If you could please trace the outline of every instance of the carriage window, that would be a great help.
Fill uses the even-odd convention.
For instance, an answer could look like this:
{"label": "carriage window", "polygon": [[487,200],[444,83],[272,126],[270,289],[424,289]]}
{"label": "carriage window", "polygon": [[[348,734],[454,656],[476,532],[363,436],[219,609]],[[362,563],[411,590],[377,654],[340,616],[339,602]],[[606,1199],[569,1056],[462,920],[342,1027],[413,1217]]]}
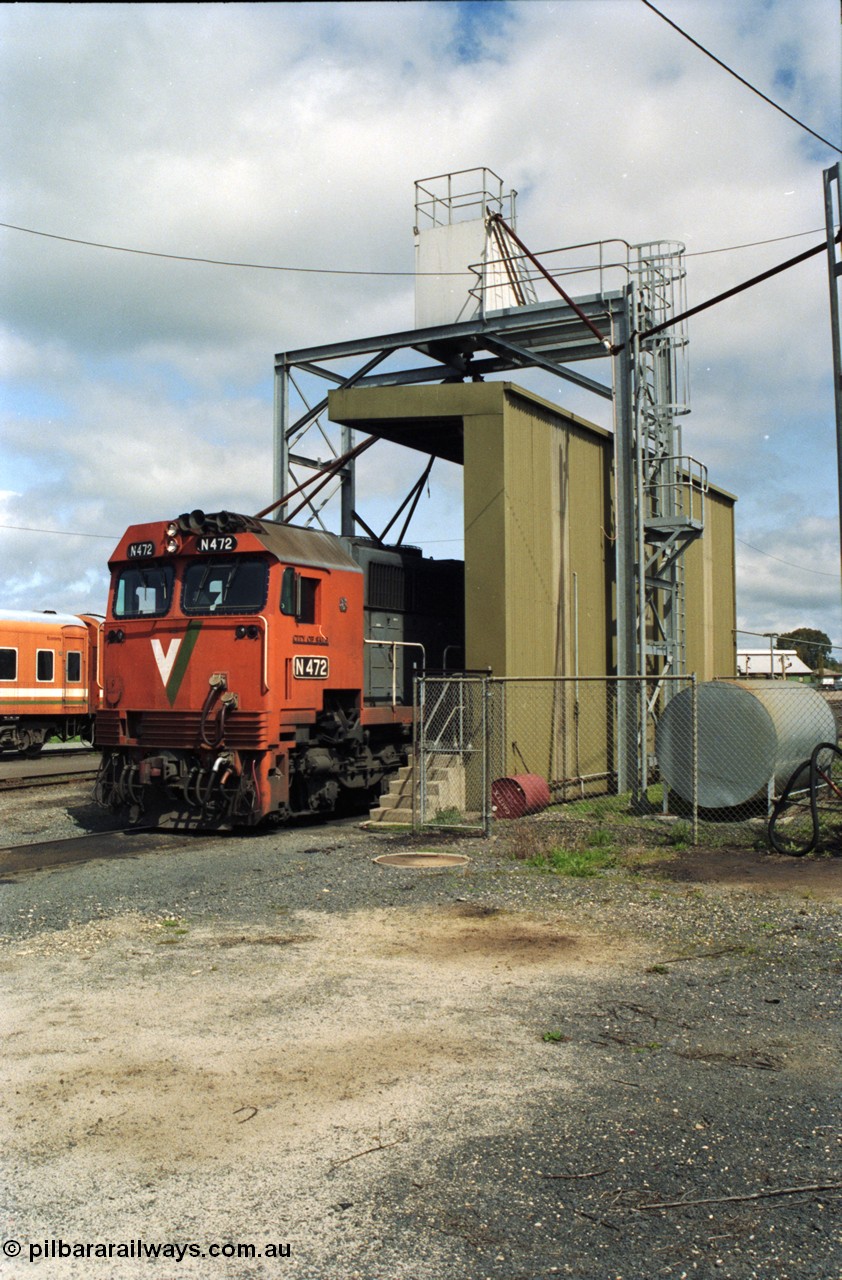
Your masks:
{"label": "carriage window", "polygon": [[305,624],[314,624],[316,620],[316,607],[319,579],[309,578],[299,574],[291,567],[286,567],[282,578],[281,613],[295,617],[297,622]]}
{"label": "carriage window", "polygon": [[114,618],[134,618],[148,616],[160,616],[168,612],[171,603],[174,572],[171,565],[147,565],[124,569],[118,574],[114,591],[113,612]]}
{"label": "carriage window", "polygon": [[38,649],[36,655],[36,680],[40,682],[52,682],[54,678],[54,652],[51,650],[42,650]]}
{"label": "carriage window", "polygon": [[185,614],[238,614],[259,612],[266,603],[268,576],[268,561],[255,557],[237,557],[191,563],[185,573],[182,594],[182,609]]}
{"label": "carriage window", "polygon": [[0,648],[0,681],[14,681],[17,677],[17,650],[12,648]]}
{"label": "carriage window", "polygon": [[82,654],[78,651],[69,651],[66,656],[66,679],[67,683],[77,683],[81,682]]}

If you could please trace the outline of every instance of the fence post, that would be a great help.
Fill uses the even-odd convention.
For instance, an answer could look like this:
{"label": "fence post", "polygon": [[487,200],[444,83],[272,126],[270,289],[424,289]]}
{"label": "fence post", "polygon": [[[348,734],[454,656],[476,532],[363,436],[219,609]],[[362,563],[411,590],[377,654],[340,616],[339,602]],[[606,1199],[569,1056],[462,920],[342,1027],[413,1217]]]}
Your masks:
{"label": "fence post", "polygon": [[423,708],[424,704],[424,676],[416,676],[413,682],[413,742],[411,780],[411,803],[412,823],[413,831],[418,827],[416,794],[420,783],[420,773],[422,754],[422,738],[424,726]]}
{"label": "fence post", "polygon": [[697,676],[695,672],[691,676],[692,684],[692,819],[692,836],[694,845],[698,845],[699,837],[698,796],[698,687]]}
{"label": "fence post", "polygon": [[491,679],[485,675],[482,680],[482,727],[483,761],[482,769],[483,785],[482,805],[483,811],[483,833],[486,838],[490,837],[492,820],[491,769],[491,759],[493,724],[493,717],[491,713]]}
{"label": "fence post", "polygon": [[[419,701],[420,728],[419,741],[419,752],[417,764],[417,778],[413,779],[412,787],[413,803],[413,829],[424,825],[426,810],[426,704],[427,700],[426,677],[421,677],[419,681],[420,696]],[[416,792],[418,798],[416,802]]]}

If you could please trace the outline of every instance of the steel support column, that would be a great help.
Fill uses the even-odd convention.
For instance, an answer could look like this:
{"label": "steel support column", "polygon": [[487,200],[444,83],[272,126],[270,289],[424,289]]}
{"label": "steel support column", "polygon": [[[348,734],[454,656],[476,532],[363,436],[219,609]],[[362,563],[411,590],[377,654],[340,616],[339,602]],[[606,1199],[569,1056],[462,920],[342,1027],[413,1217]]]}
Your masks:
{"label": "steel support column", "polygon": [[[631,361],[632,300],[629,288],[614,320],[615,345],[620,348],[613,361],[614,415],[614,511],[616,654],[616,674],[620,676],[639,676],[637,576],[636,475]],[[635,791],[638,777],[637,750],[638,717],[636,709],[637,692],[632,681],[622,680],[618,687],[618,791]]]}
{"label": "steel support column", "polygon": [[840,280],[842,276],[842,261],[840,257],[840,247],[836,237],[842,224],[842,196],[840,192],[840,163],[824,171],[824,188],[830,297],[831,330],[833,351],[833,371],[839,505],[840,539],[840,564],[842,564],[842,322],[840,318]]}

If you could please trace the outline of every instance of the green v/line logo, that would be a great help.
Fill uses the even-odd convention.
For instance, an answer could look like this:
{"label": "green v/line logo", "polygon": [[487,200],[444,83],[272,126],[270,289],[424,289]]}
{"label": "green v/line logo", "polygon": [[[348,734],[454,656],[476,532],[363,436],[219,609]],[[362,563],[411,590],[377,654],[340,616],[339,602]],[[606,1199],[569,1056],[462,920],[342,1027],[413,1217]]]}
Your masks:
{"label": "green v/line logo", "polygon": [[151,640],[152,649],[158,670],[165,688],[165,693],[171,707],[175,702],[191,656],[203,624],[197,620],[191,620],[188,624],[183,638],[171,638],[166,652],[160,639],[156,637]]}

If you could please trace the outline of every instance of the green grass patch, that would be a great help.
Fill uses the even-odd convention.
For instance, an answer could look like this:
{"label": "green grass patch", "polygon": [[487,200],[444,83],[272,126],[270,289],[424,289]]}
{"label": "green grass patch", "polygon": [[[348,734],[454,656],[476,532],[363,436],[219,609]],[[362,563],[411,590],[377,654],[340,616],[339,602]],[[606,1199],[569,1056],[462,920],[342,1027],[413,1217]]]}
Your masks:
{"label": "green grass patch", "polygon": [[184,920],[176,918],[166,918],[160,921],[160,928],[164,931],[157,939],[158,945],[171,945],[180,942],[189,932],[189,928]]}
{"label": "green grass patch", "polygon": [[667,834],[667,844],[677,851],[683,851],[690,847],[692,843],[692,825],[688,822],[680,820],[672,825]]}
{"label": "green grass patch", "polygon": [[588,846],[581,849],[568,849],[557,847],[530,860],[532,865],[546,872],[578,878],[592,877],[616,865],[616,850],[611,842],[609,833],[595,832],[594,836],[607,836],[609,839],[601,839],[596,843],[592,837]]}
{"label": "green grass patch", "polygon": [[648,788],[645,798],[638,811],[632,808],[631,792],[587,797],[580,800],[567,801],[555,810],[575,818],[591,818],[597,820],[609,819],[613,822],[637,822],[643,812],[656,812],[661,809],[663,801],[663,790],[661,784],[656,784]]}
{"label": "green grass patch", "polygon": [[436,811],[433,821],[434,824],[453,826],[463,825],[466,821],[465,814],[457,808],[447,808]]}

